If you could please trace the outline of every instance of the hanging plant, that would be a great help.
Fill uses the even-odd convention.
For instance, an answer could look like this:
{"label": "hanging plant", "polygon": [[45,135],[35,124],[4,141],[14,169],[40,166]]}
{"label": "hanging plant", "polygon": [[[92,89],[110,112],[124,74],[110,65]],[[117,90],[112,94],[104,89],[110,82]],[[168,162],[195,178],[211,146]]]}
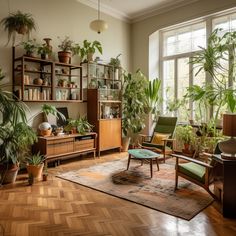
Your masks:
{"label": "hanging plant", "polygon": [[15,44],[16,32],[19,34],[25,35],[25,34],[29,37],[30,32],[34,29],[35,31],[36,25],[35,27],[35,22],[31,14],[27,13],[23,13],[20,11],[18,11],[14,13],[10,13],[9,16],[6,17],[1,20],[1,24],[3,25],[4,29],[4,30],[8,32],[8,40],[7,45],[12,37],[13,45]]}

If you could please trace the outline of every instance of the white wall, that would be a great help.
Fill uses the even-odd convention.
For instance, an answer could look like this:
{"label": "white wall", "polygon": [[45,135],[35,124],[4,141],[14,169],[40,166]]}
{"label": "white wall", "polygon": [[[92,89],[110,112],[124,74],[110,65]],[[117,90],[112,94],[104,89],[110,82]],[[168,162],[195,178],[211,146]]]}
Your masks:
{"label": "white wall", "polygon": [[[80,3],[75,0],[0,0],[0,20],[8,15],[8,1],[10,6],[10,12],[14,12],[20,10],[25,13],[31,13],[33,16],[37,24],[37,30],[32,33],[32,38],[36,38],[36,40],[43,43],[42,39],[49,36],[52,40],[53,51],[58,51],[57,46],[59,43],[58,35],[61,39],[68,35],[73,41],[80,43],[85,39],[91,41],[96,40],[100,41],[103,47],[103,55],[96,55],[99,56],[106,61],[109,61],[110,57],[115,57],[120,53],[122,54],[121,59],[122,65],[125,69],[130,70],[130,25],[124,22],[102,13],[101,17],[108,22],[109,26],[108,30],[99,34],[89,29],[89,23],[97,18],[97,11]],[[11,43],[5,47],[7,40],[7,33],[4,31],[2,26],[0,26],[0,65],[6,74],[6,79],[11,82],[12,78],[11,71],[12,62],[11,49]],[[63,106],[68,106],[69,114],[74,119],[78,114],[85,115],[86,113],[86,103],[82,104],[68,104],[70,103],[60,104],[52,104],[60,107]],[[43,103],[28,103],[32,113],[33,114],[37,112]],[[17,41],[18,43],[22,40],[18,35]],[[72,62],[76,63],[78,62],[75,58]]]}

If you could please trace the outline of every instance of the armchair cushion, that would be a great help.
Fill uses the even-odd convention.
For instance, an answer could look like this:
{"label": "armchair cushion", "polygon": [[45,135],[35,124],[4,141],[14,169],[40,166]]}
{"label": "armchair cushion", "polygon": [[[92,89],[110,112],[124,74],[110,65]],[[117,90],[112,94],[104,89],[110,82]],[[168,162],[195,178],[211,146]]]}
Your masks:
{"label": "armchair cushion", "polygon": [[[164,146],[162,145],[160,145],[152,143],[147,142],[143,142],[142,145],[144,147],[157,148],[163,150],[164,150]],[[172,149],[168,146],[165,147],[166,152],[167,150],[171,151]]]}
{"label": "armchair cushion", "polygon": [[164,139],[165,139],[169,138],[171,134],[162,133],[156,132],[154,132],[151,142],[153,144],[159,145],[163,146],[164,144]]}
{"label": "armchair cushion", "polygon": [[194,179],[199,181],[204,184],[205,182],[205,177],[206,167],[200,165],[192,162],[187,163],[179,164],[178,168],[180,172]]}

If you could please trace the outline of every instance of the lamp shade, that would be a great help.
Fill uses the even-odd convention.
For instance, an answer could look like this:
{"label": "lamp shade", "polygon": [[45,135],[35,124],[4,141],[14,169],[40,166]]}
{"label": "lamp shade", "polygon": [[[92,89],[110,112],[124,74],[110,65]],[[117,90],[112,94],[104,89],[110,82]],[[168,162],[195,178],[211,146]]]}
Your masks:
{"label": "lamp shade", "polygon": [[108,25],[105,21],[99,19],[92,21],[90,24],[90,28],[98,33],[100,33],[108,28]]}
{"label": "lamp shade", "polygon": [[223,135],[234,137],[236,137],[236,114],[224,114],[223,117]]}

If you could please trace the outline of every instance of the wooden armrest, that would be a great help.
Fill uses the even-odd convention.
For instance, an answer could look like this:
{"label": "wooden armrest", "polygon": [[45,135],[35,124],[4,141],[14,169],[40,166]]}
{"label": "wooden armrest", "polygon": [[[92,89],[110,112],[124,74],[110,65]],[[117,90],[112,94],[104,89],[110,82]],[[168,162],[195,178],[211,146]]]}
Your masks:
{"label": "wooden armrest", "polygon": [[205,152],[203,152],[202,155],[208,157],[212,157],[213,155],[213,154]]}
{"label": "wooden armrest", "polygon": [[162,152],[162,150],[158,148],[154,147],[143,146],[140,144],[138,144],[139,148],[141,148],[149,150],[160,153]]}
{"label": "wooden armrest", "polygon": [[145,134],[138,134],[138,136],[139,136],[142,143],[146,141],[149,142],[151,137],[153,137]]}
{"label": "wooden armrest", "polygon": [[177,154],[170,154],[174,157],[179,158],[192,162],[200,165],[207,168],[212,168],[214,167],[206,163],[192,158],[185,156]]}
{"label": "wooden armrest", "polygon": [[166,138],[162,139],[164,141],[168,141],[172,142],[176,140],[177,139]]}

